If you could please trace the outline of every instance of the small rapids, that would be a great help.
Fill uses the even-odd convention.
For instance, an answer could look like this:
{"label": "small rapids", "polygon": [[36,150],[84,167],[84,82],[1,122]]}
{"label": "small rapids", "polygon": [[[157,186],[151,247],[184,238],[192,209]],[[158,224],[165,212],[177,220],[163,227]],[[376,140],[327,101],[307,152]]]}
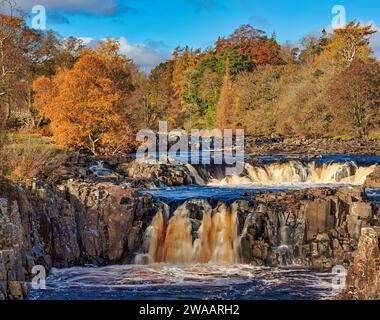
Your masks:
{"label": "small rapids", "polygon": [[67,269],[53,269],[46,282],[46,289],[42,290],[31,289],[28,300],[150,300],[189,300],[196,299],[207,300],[212,299],[267,300],[319,300],[332,298],[336,293],[333,289],[333,274],[327,273],[320,273],[301,268],[278,268],[256,267],[250,265],[236,264],[225,265],[209,264],[175,265],[167,264],[153,264],[148,266],[134,265],[126,265],[102,267],[78,267]]}
{"label": "small rapids", "polygon": [[[376,164],[368,166],[358,166],[355,162],[335,163],[329,163],[319,164],[315,162],[305,163],[298,161],[290,161],[285,163],[272,163],[259,166],[254,166],[250,164],[245,164],[245,173],[239,176],[226,176],[221,179],[212,178],[207,181],[201,181],[204,183],[212,186],[243,185],[290,185],[305,184],[309,185],[328,184],[336,184],[359,185],[363,184],[368,176],[375,170]],[[199,174],[195,179],[197,183],[200,179]]]}

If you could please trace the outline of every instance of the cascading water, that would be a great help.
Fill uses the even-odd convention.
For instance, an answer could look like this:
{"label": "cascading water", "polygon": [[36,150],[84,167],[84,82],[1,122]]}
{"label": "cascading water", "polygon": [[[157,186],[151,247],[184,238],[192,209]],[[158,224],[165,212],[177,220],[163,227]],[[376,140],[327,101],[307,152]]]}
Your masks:
{"label": "cascading water", "polygon": [[247,163],[245,167],[246,171],[246,175],[240,176],[228,176],[221,179],[211,179],[208,184],[211,185],[247,185],[251,184],[270,185],[293,184],[303,183],[306,184],[348,184],[359,185],[364,183],[367,176],[375,170],[376,165],[359,167],[354,162],[338,163],[332,163],[318,164],[314,162],[308,163],[303,163],[299,161],[290,161],[285,163],[272,163],[260,166],[254,166]]}
{"label": "cascading water", "polygon": [[189,170],[197,185],[204,185],[206,184],[204,180],[199,174],[195,167],[190,164],[187,164],[186,166],[188,170]]}
{"label": "cascading water", "polygon": [[195,239],[193,239],[193,224],[190,217],[190,213],[185,204],[178,208],[169,220],[161,211],[156,215],[149,230],[150,235],[149,254],[149,263],[158,263],[162,262],[176,264],[199,263],[206,263],[210,262],[219,263],[235,263],[239,261],[239,243],[237,227],[237,214],[232,212],[225,204],[220,204],[213,210],[210,208],[205,210],[201,224],[199,228],[195,233]]}

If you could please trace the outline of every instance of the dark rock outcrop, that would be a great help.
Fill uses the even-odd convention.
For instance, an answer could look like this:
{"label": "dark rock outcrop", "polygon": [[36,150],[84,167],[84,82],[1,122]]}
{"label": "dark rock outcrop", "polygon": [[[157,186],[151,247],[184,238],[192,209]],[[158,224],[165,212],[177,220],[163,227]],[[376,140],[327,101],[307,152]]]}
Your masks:
{"label": "dark rock outcrop", "polygon": [[30,280],[31,271],[34,265],[42,265],[48,269],[52,267],[65,267],[90,263],[99,265],[113,263],[130,263],[142,243],[145,230],[160,207],[152,197],[136,195],[134,191],[112,183],[103,183],[72,181],[60,186],[60,190],[52,186],[37,183],[31,190],[26,191],[7,180],[0,178],[0,205],[1,211],[0,222],[0,298],[20,299],[24,298],[27,291],[26,281]]}
{"label": "dark rock outcrop", "polygon": [[135,179],[150,179],[157,180],[164,184],[168,186],[188,185],[193,183],[193,178],[188,168],[184,165],[148,164],[140,163],[135,160],[135,161],[122,164],[117,168],[117,171],[122,173],[128,177]]}
{"label": "dark rock outcrop", "polygon": [[30,220],[32,208],[30,206],[25,193],[15,185],[0,177],[0,300],[5,298],[14,299],[21,299],[25,297],[27,293],[27,287],[26,283],[30,271],[33,266],[31,239],[32,238]]}
{"label": "dark rock outcrop", "polygon": [[380,300],[380,228],[364,228],[360,239],[357,252],[355,253],[355,257],[351,265],[348,270],[346,281],[346,288],[338,297],[338,299],[345,300]]}
{"label": "dark rock outcrop", "polygon": [[128,262],[131,258],[131,254],[136,251],[146,228],[159,208],[150,196],[141,196],[134,194],[133,189],[126,189],[121,186],[107,182],[97,183],[70,181],[63,188],[62,192],[58,193],[49,186],[36,190],[38,197],[33,197],[34,205],[41,212],[40,227],[40,233],[44,240],[46,250],[53,258],[53,266],[60,267],[88,263],[98,264]]}
{"label": "dark rock outcrop", "polygon": [[361,189],[348,189],[316,189],[296,191],[287,193],[267,193],[258,195],[254,201],[239,200],[234,205],[238,211],[241,239],[242,258],[246,262],[262,265],[275,265],[295,263],[323,270],[331,269],[334,265],[343,264],[348,265],[352,258],[352,254],[356,250],[361,228],[371,225],[375,210],[373,206],[366,202]]}

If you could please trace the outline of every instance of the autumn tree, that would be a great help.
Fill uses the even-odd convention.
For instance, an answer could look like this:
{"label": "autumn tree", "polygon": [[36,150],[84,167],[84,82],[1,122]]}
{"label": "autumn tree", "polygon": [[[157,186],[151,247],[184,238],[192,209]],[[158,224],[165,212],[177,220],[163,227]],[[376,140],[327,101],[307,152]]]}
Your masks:
{"label": "autumn tree", "polygon": [[187,47],[183,48],[176,48],[173,53],[173,57],[174,65],[172,82],[173,80],[173,92],[175,96],[180,100],[186,88],[186,74],[185,76],[186,71],[193,67],[195,67],[199,60],[200,49],[194,50]]}
{"label": "autumn tree", "polygon": [[234,97],[235,123],[241,123],[250,133],[261,134],[270,134],[275,131],[276,121],[276,114],[277,108],[276,103],[279,95],[280,81],[283,71],[283,66],[276,66],[267,65],[259,67],[253,74],[247,72],[239,74],[234,82],[233,87]]}
{"label": "autumn tree", "polygon": [[283,63],[281,56],[281,48],[274,37],[268,38],[264,31],[258,29],[254,29],[251,25],[243,25],[232,33],[228,38],[219,38],[216,43],[216,52],[218,55],[226,51],[235,50],[241,54],[249,56],[251,62],[256,65],[269,64],[279,64]]}
{"label": "autumn tree", "polygon": [[332,82],[330,90],[332,105],[334,112],[335,120],[337,124],[342,124],[345,128],[340,130],[345,130],[352,128],[359,136],[363,138],[368,136],[370,129],[380,127],[380,67],[379,63],[365,63],[358,61],[351,65],[351,67],[342,73]]}
{"label": "autumn tree", "polygon": [[[64,146],[77,149],[86,149],[95,154],[107,152],[115,153],[126,147],[133,145],[133,135],[132,124],[128,116],[128,101],[130,97],[132,84],[127,81],[131,81],[131,74],[126,67],[131,61],[120,60],[120,65],[115,64],[115,58],[112,50],[107,54],[103,53],[104,48],[99,48],[93,52],[89,52],[81,57],[71,70],[63,70],[53,77],[49,78],[44,76],[37,79],[34,84],[34,89],[36,93],[35,106],[51,120],[50,128],[57,143]],[[96,52],[103,52],[102,55]]]}
{"label": "autumn tree", "polygon": [[36,43],[37,37],[36,33],[27,26],[25,21],[22,17],[6,15],[0,12],[0,111],[2,114],[1,121],[3,125],[7,124],[12,114],[20,109],[20,105],[25,103],[25,95],[28,84],[26,80],[31,69],[32,61],[30,53],[31,53]]}
{"label": "autumn tree", "polygon": [[33,66],[33,72],[32,76],[36,77],[41,76],[53,76],[62,69],[71,69],[80,57],[84,48],[82,40],[71,37],[64,39],[60,38],[55,32],[50,30],[46,31],[40,31],[38,34],[38,43],[32,52]]}
{"label": "autumn tree", "polygon": [[234,125],[234,118],[233,99],[233,95],[232,82],[230,72],[228,66],[223,80],[223,84],[221,90],[219,101],[216,108],[216,120],[215,122],[218,128],[223,129],[233,129]]}
{"label": "autumn tree", "polygon": [[149,76],[142,74],[137,78],[136,85],[136,89],[133,94],[132,103],[142,127],[152,129],[157,128],[159,120],[168,120],[170,125],[174,121],[175,113],[174,115],[171,109],[171,105],[173,93],[172,86],[172,81],[173,61],[166,61],[168,62],[162,63],[152,70]]}
{"label": "autumn tree", "polygon": [[328,59],[332,59],[345,68],[349,68],[356,59],[359,59],[363,61],[367,61],[373,57],[373,53],[369,46],[370,37],[376,32],[371,25],[365,26],[361,26],[359,22],[352,21],[343,28],[335,29],[329,42],[323,47],[325,51],[325,57]]}

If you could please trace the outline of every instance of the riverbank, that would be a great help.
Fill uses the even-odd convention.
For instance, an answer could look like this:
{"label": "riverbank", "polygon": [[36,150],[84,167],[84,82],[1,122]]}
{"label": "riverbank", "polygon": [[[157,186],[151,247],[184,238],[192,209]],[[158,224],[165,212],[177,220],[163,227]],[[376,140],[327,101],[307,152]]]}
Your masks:
{"label": "riverbank", "polygon": [[277,154],[294,154],[298,155],[302,154],[312,156],[331,154],[371,155],[380,155],[380,139],[350,139],[348,140],[336,138],[307,139],[305,138],[268,138],[247,136],[245,142],[245,152],[248,154],[258,155]]}

